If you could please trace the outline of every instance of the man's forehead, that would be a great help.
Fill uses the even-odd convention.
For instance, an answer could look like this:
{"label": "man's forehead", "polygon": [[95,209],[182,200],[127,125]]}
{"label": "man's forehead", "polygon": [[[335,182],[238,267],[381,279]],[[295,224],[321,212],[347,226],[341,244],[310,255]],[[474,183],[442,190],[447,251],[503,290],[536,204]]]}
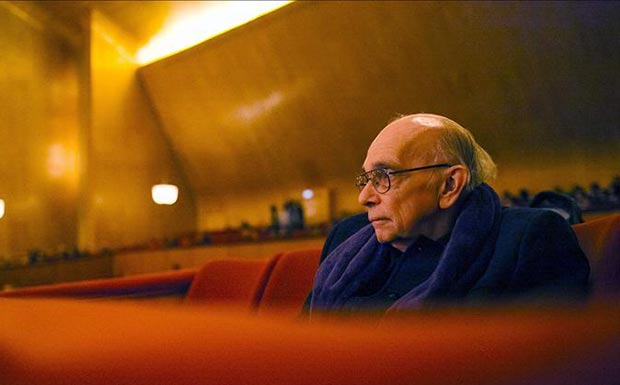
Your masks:
{"label": "man's forehead", "polygon": [[396,165],[400,163],[407,140],[403,140],[402,136],[398,135],[398,132],[394,131],[384,131],[373,141],[368,150],[366,160],[364,164],[366,168],[373,167],[373,168],[388,165]]}
{"label": "man's forehead", "polygon": [[403,165],[413,157],[425,155],[429,148],[437,138],[438,131],[432,129],[444,127],[442,121],[437,117],[426,115],[416,115],[402,118],[391,123],[381,131],[369,147],[366,159],[364,163],[364,168],[374,167],[385,164]]}

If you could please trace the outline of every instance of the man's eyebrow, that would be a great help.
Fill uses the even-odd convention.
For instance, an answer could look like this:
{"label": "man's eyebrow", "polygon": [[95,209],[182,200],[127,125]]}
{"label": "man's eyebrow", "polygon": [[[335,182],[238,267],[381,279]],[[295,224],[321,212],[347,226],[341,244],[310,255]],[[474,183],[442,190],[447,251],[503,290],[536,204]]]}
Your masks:
{"label": "man's eyebrow", "polygon": [[373,164],[371,169],[369,170],[365,170],[363,166],[361,171],[366,172],[371,170],[380,169],[391,169],[392,167],[386,163],[381,162],[379,163],[375,163]]}

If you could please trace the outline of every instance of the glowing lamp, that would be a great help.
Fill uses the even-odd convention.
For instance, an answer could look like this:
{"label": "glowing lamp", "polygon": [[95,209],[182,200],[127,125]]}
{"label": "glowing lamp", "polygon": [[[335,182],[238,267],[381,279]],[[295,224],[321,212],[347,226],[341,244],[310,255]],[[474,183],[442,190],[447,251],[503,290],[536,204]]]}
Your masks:
{"label": "glowing lamp", "polygon": [[302,191],[302,198],[306,200],[310,200],[311,199],[314,197],[314,191],[311,189],[306,189]]}
{"label": "glowing lamp", "polygon": [[4,215],[5,211],[5,203],[3,199],[0,199],[0,217],[1,219]]}
{"label": "glowing lamp", "polygon": [[178,197],[178,188],[176,185],[168,184],[157,184],[152,187],[152,198],[155,203],[162,205],[172,205],[177,201]]}

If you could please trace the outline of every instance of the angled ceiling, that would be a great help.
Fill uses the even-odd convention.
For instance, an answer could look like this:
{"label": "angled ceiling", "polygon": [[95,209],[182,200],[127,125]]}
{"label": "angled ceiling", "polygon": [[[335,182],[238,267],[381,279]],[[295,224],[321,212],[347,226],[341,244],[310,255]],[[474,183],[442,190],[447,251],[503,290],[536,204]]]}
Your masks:
{"label": "angled ceiling", "polygon": [[[565,158],[586,162],[592,153],[617,153],[620,137],[617,123],[620,119],[620,71],[616,70],[620,59],[620,2],[337,2],[323,2],[297,2],[186,51],[143,67],[139,72],[155,112],[197,195],[214,196],[247,191],[254,192],[325,185],[348,181],[360,168],[367,146],[382,126],[396,114],[422,111],[444,114],[470,128],[501,166],[533,168]],[[176,6],[191,6],[193,2],[155,1],[67,1],[37,3],[70,26],[91,8],[100,11],[134,37],[138,47],[156,33]]]}
{"label": "angled ceiling", "polygon": [[[258,192],[304,185],[327,185],[333,181],[348,180],[359,170],[367,147],[380,128],[395,114],[422,111],[444,114],[469,127],[499,163],[540,164],[568,154],[574,156],[584,151],[609,151],[620,142],[620,134],[614,123],[620,120],[619,103],[620,75],[616,64],[620,62],[620,3],[561,2],[298,2],[177,55],[141,68],[140,72],[153,106],[198,195],[224,195],[243,191]],[[562,145],[551,145],[560,138]]]}

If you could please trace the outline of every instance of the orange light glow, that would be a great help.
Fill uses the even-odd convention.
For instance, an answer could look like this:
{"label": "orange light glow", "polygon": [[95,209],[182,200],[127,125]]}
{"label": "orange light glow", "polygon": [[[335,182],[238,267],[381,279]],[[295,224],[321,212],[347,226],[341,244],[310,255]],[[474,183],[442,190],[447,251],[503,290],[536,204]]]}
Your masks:
{"label": "orange light glow", "polygon": [[275,107],[281,103],[284,98],[282,92],[274,91],[266,97],[253,103],[245,105],[236,110],[235,115],[238,118],[246,122],[250,122],[265,113],[272,110]]}
{"label": "orange light glow", "polygon": [[74,176],[77,172],[77,156],[75,151],[60,144],[52,144],[49,148],[47,163],[47,170],[49,175],[53,178],[59,178],[65,176]]}
{"label": "orange light glow", "polygon": [[136,58],[138,63],[144,65],[189,48],[213,37],[235,28],[270,12],[289,4],[292,1],[220,1],[184,2],[172,2],[178,6],[171,14],[161,31],[157,34],[144,46],[137,51]]}

